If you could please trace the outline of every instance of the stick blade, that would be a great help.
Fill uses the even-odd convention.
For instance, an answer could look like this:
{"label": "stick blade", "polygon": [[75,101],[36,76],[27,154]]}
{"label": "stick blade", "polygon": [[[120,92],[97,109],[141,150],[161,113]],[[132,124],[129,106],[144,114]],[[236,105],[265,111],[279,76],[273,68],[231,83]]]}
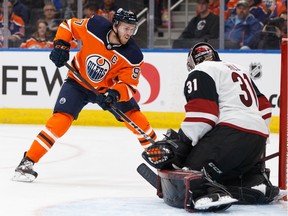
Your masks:
{"label": "stick blade", "polygon": [[137,168],[137,172],[148,182],[155,188],[157,189],[157,174],[156,174],[144,163],[140,164]]}

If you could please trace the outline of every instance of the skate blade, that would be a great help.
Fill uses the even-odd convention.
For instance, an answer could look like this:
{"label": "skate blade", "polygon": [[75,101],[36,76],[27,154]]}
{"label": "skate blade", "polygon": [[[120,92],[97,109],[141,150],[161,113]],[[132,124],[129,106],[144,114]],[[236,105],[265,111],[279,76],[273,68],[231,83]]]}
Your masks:
{"label": "skate blade", "polygon": [[280,190],[278,195],[276,196],[275,197],[273,201],[277,202],[278,201],[283,200],[283,198],[288,196],[288,190]]}
{"label": "skate blade", "polygon": [[224,205],[230,204],[238,201],[238,200],[233,198],[229,196],[222,196],[224,197],[220,197],[219,200],[215,201],[212,201],[212,199],[207,197],[197,200],[197,201],[194,206],[195,209],[200,210],[206,210],[210,208],[211,207],[219,206]]}
{"label": "skate blade", "polygon": [[18,172],[16,171],[14,175],[11,179],[12,181],[25,182],[33,182],[36,178],[35,176],[31,174]]}

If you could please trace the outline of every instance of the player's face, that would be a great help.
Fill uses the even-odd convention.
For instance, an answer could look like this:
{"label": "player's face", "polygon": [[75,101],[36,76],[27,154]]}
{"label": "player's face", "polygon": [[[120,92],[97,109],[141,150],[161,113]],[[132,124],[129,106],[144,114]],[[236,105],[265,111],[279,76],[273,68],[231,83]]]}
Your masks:
{"label": "player's face", "polygon": [[126,44],[131,37],[135,33],[136,29],[136,25],[122,22],[120,22],[117,28],[118,32],[118,34],[121,44]]}

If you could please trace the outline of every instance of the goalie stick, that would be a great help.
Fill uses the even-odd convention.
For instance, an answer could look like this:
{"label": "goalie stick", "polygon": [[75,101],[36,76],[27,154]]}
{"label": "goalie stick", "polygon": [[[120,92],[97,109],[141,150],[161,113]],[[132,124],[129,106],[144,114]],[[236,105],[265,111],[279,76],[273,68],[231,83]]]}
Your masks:
{"label": "goalie stick", "polygon": [[[121,117],[127,123],[133,128],[139,132],[144,138],[152,144],[153,144],[156,142],[148,135],[135,123],[123,113],[123,112],[113,105],[111,105],[111,109]],[[94,93],[95,93],[97,96],[101,94],[86,80],[70,65],[66,62],[64,64],[77,78],[81,81]]]}
{"label": "goalie stick", "polygon": [[157,189],[157,176],[145,163],[141,163],[137,168],[137,172],[148,182],[156,189]]}

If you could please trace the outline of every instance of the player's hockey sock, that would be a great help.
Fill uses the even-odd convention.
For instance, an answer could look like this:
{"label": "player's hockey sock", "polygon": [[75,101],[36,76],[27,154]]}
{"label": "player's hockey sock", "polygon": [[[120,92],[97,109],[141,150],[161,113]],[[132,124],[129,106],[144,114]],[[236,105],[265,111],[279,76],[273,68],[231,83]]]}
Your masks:
{"label": "player's hockey sock", "polygon": [[[156,140],[157,138],[156,134],[152,127],[150,125],[147,119],[140,110],[133,110],[126,113],[125,114],[147,134],[151,139]],[[125,122],[127,128],[133,132],[137,137],[141,145],[144,149],[148,148],[151,144],[148,140],[147,141],[143,135],[142,135],[136,130],[127,123]]]}
{"label": "player's hockey sock", "polygon": [[71,125],[73,120],[73,116],[63,113],[54,113],[52,117],[47,121],[45,129],[44,129],[37,135],[30,148],[27,152],[26,155],[28,157],[35,163],[39,161],[50,149],[56,141],[59,138],[64,135]]}

